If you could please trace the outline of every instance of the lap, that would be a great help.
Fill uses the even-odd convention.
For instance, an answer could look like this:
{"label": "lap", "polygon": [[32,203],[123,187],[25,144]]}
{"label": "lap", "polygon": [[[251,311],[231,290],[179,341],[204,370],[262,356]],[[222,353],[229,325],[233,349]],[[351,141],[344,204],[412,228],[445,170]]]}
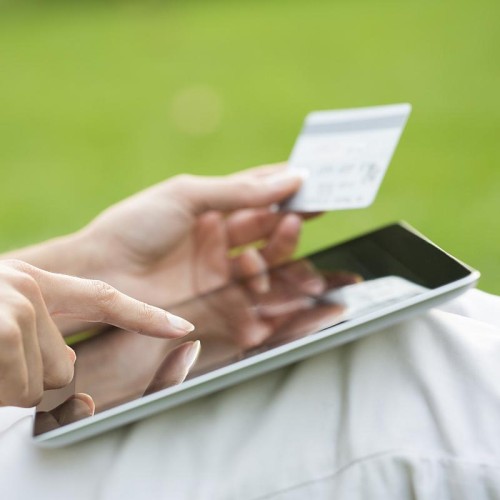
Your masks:
{"label": "lap", "polygon": [[[61,450],[38,450],[29,443],[30,419],[25,418],[0,435],[0,497],[18,490],[18,498],[65,498],[71,485],[72,498],[192,498],[245,499],[268,498],[331,498],[333,494],[350,498],[403,498],[411,493],[418,498],[460,498],[488,498],[485,492],[500,494],[500,443],[495,437],[500,435],[500,327],[492,324],[500,299],[474,291],[447,308],[455,312],[434,311],[344,346],[130,426]],[[466,318],[457,314],[476,314],[479,320]]]}

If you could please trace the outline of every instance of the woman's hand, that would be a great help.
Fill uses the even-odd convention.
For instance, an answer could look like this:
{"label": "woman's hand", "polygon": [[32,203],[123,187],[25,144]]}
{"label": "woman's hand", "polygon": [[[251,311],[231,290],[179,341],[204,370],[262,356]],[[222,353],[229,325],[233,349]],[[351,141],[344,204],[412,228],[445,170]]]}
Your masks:
{"label": "woman's hand", "polygon": [[[201,177],[182,175],[163,182],[131,197],[105,211],[86,227],[76,233],[11,253],[3,257],[23,260],[48,271],[102,280],[137,299],[163,308],[223,285],[241,276],[257,274],[290,258],[296,249],[303,219],[295,214],[276,213],[275,205],[293,194],[301,184],[301,177],[287,173],[281,164],[252,169],[226,177]],[[57,324],[64,334],[82,330],[86,325],[73,321],[57,319]],[[264,274],[262,279],[256,280],[255,286],[265,291],[268,286]],[[259,248],[253,246],[257,241]]]}
{"label": "woman's hand", "polygon": [[[82,232],[82,244],[91,256],[89,260],[95,268],[92,274],[141,300],[163,307],[223,285],[235,277],[254,274],[291,257],[297,245],[302,220],[298,215],[276,213],[272,206],[293,194],[301,184],[301,177],[286,173],[281,166],[263,167],[224,177],[201,177],[182,175],[152,187],[106,210]],[[236,256],[230,254],[231,250],[260,241],[261,249],[250,248]]]}
{"label": "woman's hand", "polygon": [[[267,349],[310,334],[342,320],[343,306],[321,300],[323,292],[359,281],[359,277],[350,273],[315,269],[312,261],[300,260],[275,268],[268,273],[269,290],[256,292],[251,280],[241,280],[218,290],[172,307],[171,311],[194,322],[198,326],[194,333],[179,340],[166,340],[138,335],[125,335],[117,328],[92,337],[76,346],[78,376],[73,389],[77,394],[66,401],[72,390],[62,394],[49,394],[40,406],[51,412],[37,414],[37,423],[44,429],[70,422],[117,405],[182,382],[188,374],[195,376],[250,355],[254,350]],[[88,406],[89,396],[82,399],[81,392],[90,395],[94,403]],[[200,351],[202,345],[200,359],[195,363]]]}
{"label": "woman's hand", "polygon": [[193,326],[181,318],[126,296],[104,282],[83,279],[47,272],[20,261],[0,261],[0,405],[12,405],[26,407],[35,406],[40,400],[44,390],[59,388],[68,385],[73,377],[76,356],[73,350],[66,345],[54,321],[57,316],[88,322],[101,322],[111,324],[127,330],[162,338],[178,338],[192,330]]}
{"label": "woman's hand", "polygon": [[[269,288],[266,292],[256,291],[250,280],[241,280],[190,301],[172,306],[172,311],[193,321],[199,328],[188,337],[200,340],[203,346],[201,364],[206,364],[206,357],[225,358],[243,353],[254,348],[274,346],[304,336],[340,322],[345,308],[342,305],[323,299],[325,293],[347,285],[351,285],[360,281],[359,275],[344,271],[331,271],[315,268],[312,260],[302,259],[275,268],[267,273]],[[142,344],[150,339],[137,339]],[[176,341],[169,341],[170,345]]]}
{"label": "woman's hand", "polygon": [[[200,351],[200,341],[194,342],[184,342],[167,353],[150,379],[142,377],[140,372],[136,370],[124,369],[120,376],[111,378],[109,371],[104,373],[105,377],[95,380],[94,387],[90,386],[92,392],[92,396],[84,392],[77,392],[50,410],[37,411],[35,421],[35,434],[46,432],[91,416],[109,407],[177,385],[183,382],[196,361]],[[78,386],[84,386],[89,384],[88,373],[84,370],[79,376],[84,380],[79,380]],[[129,353],[130,356],[127,365],[134,361],[134,356],[149,355],[147,351],[138,352],[135,350]],[[99,375],[103,365],[96,366],[91,359],[86,359]],[[52,407],[54,403],[44,400],[43,405]],[[95,340],[100,341],[102,336],[90,340],[90,344]],[[114,333],[119,335],[118,330]]]}

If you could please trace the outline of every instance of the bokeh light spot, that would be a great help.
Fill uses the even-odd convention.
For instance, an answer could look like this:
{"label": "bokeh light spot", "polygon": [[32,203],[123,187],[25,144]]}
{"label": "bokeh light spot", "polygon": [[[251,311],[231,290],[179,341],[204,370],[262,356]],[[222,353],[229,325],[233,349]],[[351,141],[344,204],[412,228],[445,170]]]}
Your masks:
{"label": "bokeh light spot", "polygon": [[189,135],[200,136],[207,135],[215,132],[219,127],[221,123],[223,111],[222,98],[211,86],[199,84],[186,87],[179,91],[173,98],[171,108],[171,114],[175,127],[181,132]]}

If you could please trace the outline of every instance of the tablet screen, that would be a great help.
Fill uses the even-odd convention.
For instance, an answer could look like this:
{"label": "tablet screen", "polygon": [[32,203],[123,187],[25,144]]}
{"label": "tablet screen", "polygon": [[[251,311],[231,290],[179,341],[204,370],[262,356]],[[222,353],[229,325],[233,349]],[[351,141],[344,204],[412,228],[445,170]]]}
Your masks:
{"label": "tablet screen", "polygon": [[[95,414],[194,378],[307,336],[312,336],[330,326],[360,318],[401,301],[463,278],[470,274],[470,270],[424,239],[398,223],[295,261],[277,267],[264,274],[236,282],[206,294],[168,308],[170,312],[185,318],[196,325],[196,330],[187,337],[177,340],[163,340],[112,329],[76,345],[77,359],[73,383],[63,390],[47,391],[38,409],[35,428],[37,435],[88,416],[76,410],[70,415],[64,403],[71,394],[83,392],[91,395],[95,403]],[[186,370],[187,347],[196,339],[201,343],[200,355],[190,369]]]}

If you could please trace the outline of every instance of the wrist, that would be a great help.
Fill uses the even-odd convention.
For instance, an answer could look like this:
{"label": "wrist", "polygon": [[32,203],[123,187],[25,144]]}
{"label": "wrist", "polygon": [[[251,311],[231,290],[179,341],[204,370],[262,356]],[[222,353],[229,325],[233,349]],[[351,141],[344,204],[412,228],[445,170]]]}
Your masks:
{"label": "wrist", "polygon": [[14,259],[23,261],[39,268],[50,272],[85,277],[92,277],[98,275],[98,269],[100,264],[95,253],[95,247],[85,229],[75,233],[55,238],[45,242],[1,255],[0,259]]}

